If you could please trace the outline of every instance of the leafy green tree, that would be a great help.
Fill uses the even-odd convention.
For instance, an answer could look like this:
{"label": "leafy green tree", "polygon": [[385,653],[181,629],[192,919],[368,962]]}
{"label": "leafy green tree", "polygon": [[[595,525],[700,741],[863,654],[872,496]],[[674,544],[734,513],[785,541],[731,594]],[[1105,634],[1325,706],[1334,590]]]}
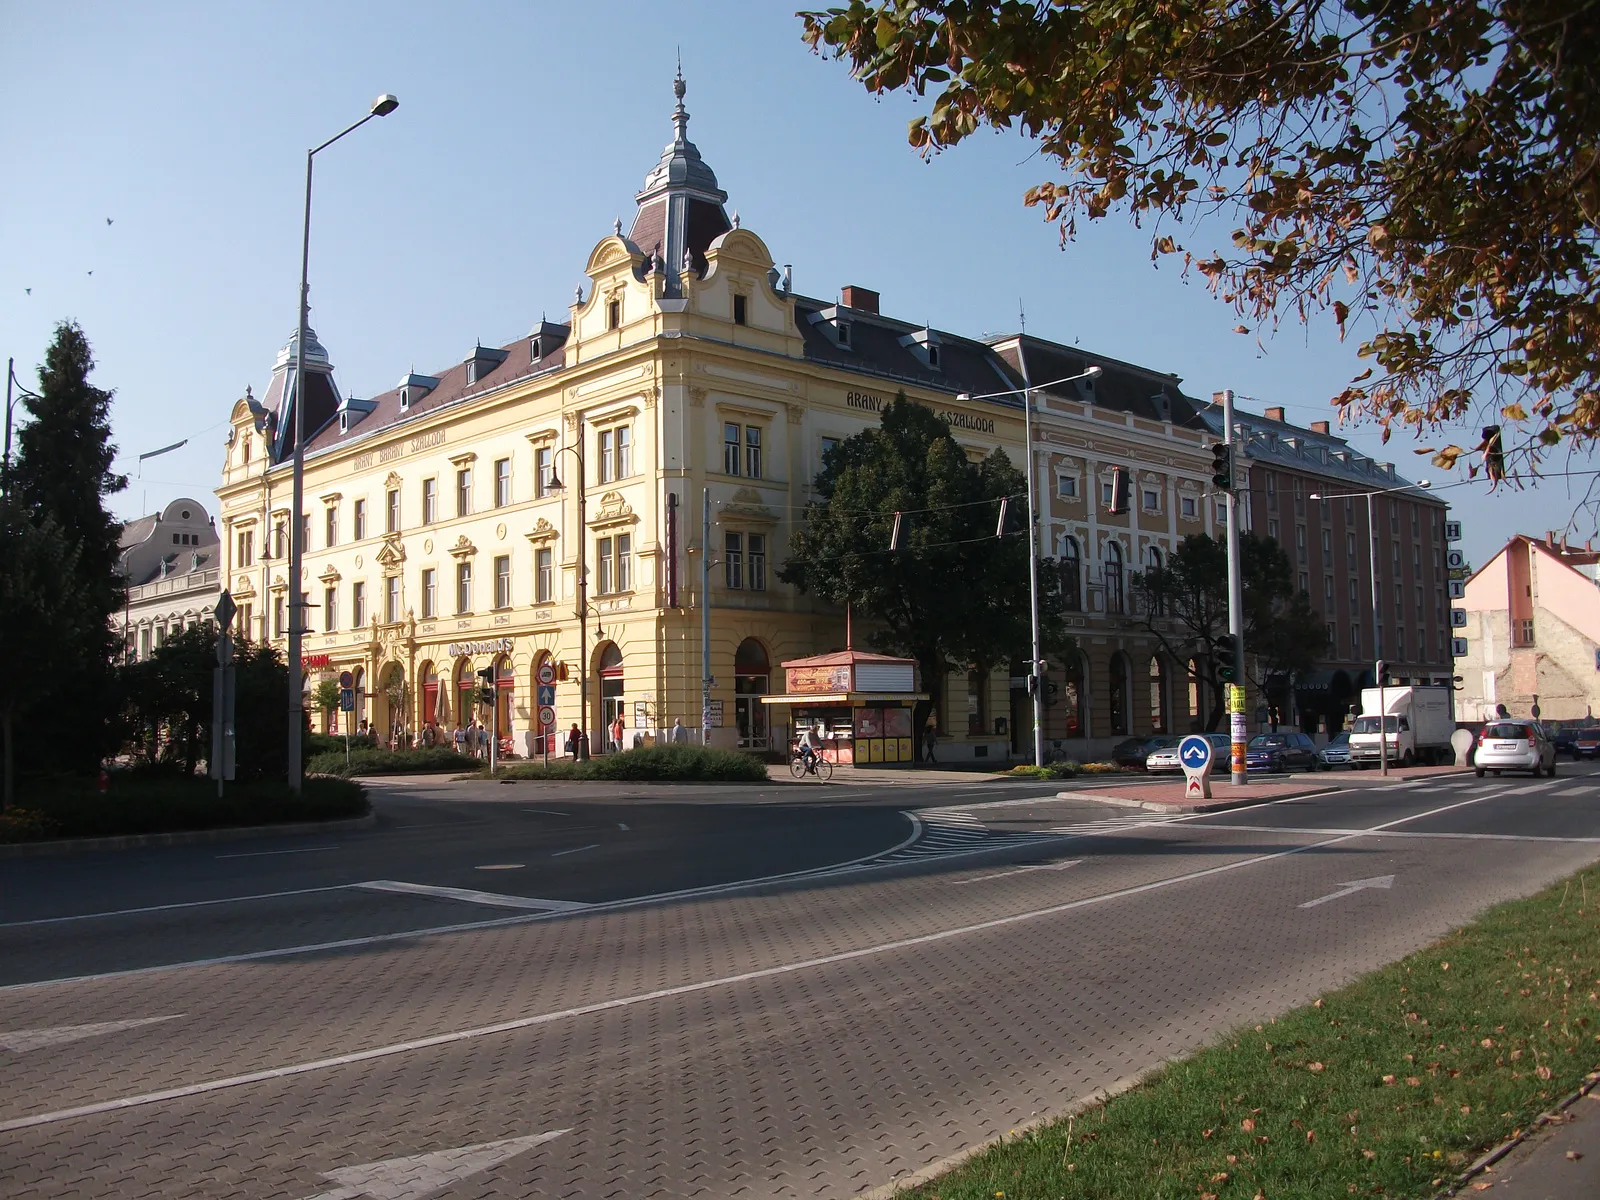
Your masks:
{"label": "leafy green tree", "polygon": [[[1197,682],[1202,700],[1202,720],[1206,730],[1215,730],[1226,711],[1226,686],[1218,677],[1217,641],[1229,632],[1226,542],[1204,534],[1187,536],[1161,567],[1133,576],[1132,589],[1141,602],[1136,606],[1141,626],[1156,637],[1167,657],[1183,665],[1187,674]],[[1292,586],[1293,568],[1288,556],[1274,539],[1245,532],[1239,540],[1244,611],[1243,630],[1247,675],[1260,691],[1266,692],[1272,679],[1309,670],[1327,650],[1327,630],[1304,592],[1296,592]]]}
{"label": "leafy green tree", "polygon": [[313,700],[315,708],[322,713],[326,722],[339,707],[341,690],[337,682],[333,680],[324,680],[317,684],[313,691]]}
{"label": "leafy green tree", "polygon": [[[930,701],[919,704],[914,720],[920,730],[929,709],[940,704],[946,672],[959,666],[987,670],[1026,652],[1030,642],[1024,476],[999,449],[980,463],[971,463],[944,420],[900,394],[882,410],[880,426],[846,439],[830,452],[815,486],[822,499],[809,506],[778,577],[873,624],[869,642],[880,650],[915,658]],[[1041,614],[1048,647],[1064,648],[1058,571],[1040,570]],[[995,536],[1003,498],[1008,514],[1005,537]],[[890,549],[897,514],[901,515],[899,549]]]}
{"label": "leafy green tree", "polygon": [[114,743],[115,692],[110,685],[113,661],[122,649],[111,619],[124,605],[125,589],[119,566],[121,525],[105,507],[105,499],[126,487],[126,478],[111,471],[114,454],[109,423],[111,393],[88,383],[94,364],[89,344],[78,325],[61,323],[39,371],[38,395],[26,399],[27,422],[17,431],[18,453],[8,484],[15,499],[37,524],[50,523],[60,555],[73,555],[75,570],[57,573],[49,603],[81,608],[86,619],[73,623],[73,637],[50,644],[51,672],[34,672],[39,710],[74,713],[73,736],[48,740],[48,754],[71,769],[92,772]]}
{"label": "leafy green tree", "polygon": [[[1464,417],[1482,400],[1527,436],[1505,442],[1512,471],[1564,437],[1591,444],[1600,433],[1600,279],[1600,78],[1591,67],[1600,51],[1600,12],[1578,0],[1381,4],[1352,0],[1175,5],[1161,0],[1077,0],[1073,3],[1019,3],[1015,0],[852,0],[840,8],[802,13],[805,40],[818,52],[843,59],[868,91],[935,92],[931,110],[911,121],[908,139],[928,156],[984,128],[1020,128],[1063,172],[1025,195],[1070,240],[1078,220],[1122,211],[1151,232],[1152,260],[1174,255],[1253,325],[1272,327],[1286,314],[1366,326],[1360,351],[1384,373],[1358,375],[1334,402],[1383,423],[1425,427]],[[1228,248],[1193,243],[1206,218],[1228,222]],[[1445,445],[1435,460],[1446,466],[1465,450]]]}
{"label": "leafy green tree", "polygon": [[74,578],[77,567],[76,549],[64,544],[53,521],[46,517],[35,522],[17,501],[0,498],[0,615],[0,732],[3,736],[3,808],[13,804],[17,718],[28,713],[37,693],[41,648],[74,643],[82,637],[83,607],[61,593],[62,581]]}

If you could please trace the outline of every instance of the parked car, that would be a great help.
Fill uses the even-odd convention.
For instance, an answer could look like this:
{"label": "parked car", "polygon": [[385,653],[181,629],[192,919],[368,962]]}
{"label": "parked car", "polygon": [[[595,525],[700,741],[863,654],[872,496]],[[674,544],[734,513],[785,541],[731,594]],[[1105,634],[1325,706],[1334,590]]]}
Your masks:
{"label": "parked car", "polygon": [[1112,761],[1120,766],[1134,768],[1146,768],[1147,758],[1151,752],[1169,747],[1176,747],[1180,739],[1170,735],[1157,735],[1145,738],[1129,738],[1114,746],[1111,753]]}
{"label": "parked car", "polygon": [[1574,759],[1600,757],[1600,728],[1583,728],[1571,731],[1570,753]]}
{"label": "parked car", "polygon": [[[1553,729],[1552,741],[1558,755],[1565,753],[1577,758],[1574,748],[1574,742],[1579,729],[1578,725],[1569,724]],[[1547,732],[1552,730],[1546,726]]]}
{"label": "parked car", "polygon": [[1315,745],[1306,734],[1295,732],[1258,734],[1247,745],[1246,764],[1248,771],[1286,772],[1296,766],[1309,771],[1316,771],[1319,767]]}
{"label": "parked car", "polygon": [[1497,776],[1504,770],[1529,770],[1536,777],[1542,773],[1556,774],[1556,752],[1554,742],[1538,722],[1530,720],[1501,720],[1486,724],[1481,732],[1476,746],[1475,771],[1480,779],[1488,770]]}
{"label": "parked car", "polygon": [[1317,758],[1322,768],[1330,770],[1338,766],[1350,766],[1349,731],[1342,731],[1332,738],[1327,744],[1317,751]]}
{"label": "parked car", "polygon": [[[1178,754],[1178,747],[1183,738],[1171,738],[1171,744],[1151,751],[1145,759],[1145,769],[1150,772],[1168,771],[1173,772],[1182,771],[1182,766]],[[1218,733],[1201,734],[1211,742],[1213,750],[1212,775],[1225,774],[1229,769],[1228,761],[1231,751],[1231,742],[1228,734]]]}

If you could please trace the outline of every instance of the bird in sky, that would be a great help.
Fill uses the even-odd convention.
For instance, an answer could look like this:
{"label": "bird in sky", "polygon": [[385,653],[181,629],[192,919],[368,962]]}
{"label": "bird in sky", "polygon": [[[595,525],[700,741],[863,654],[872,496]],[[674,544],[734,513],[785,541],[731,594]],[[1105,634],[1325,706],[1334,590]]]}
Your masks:
{"label": "bird in sky", "polygon": [[92,271],[94,270],[90,270],[86,273],[90,276],[92,276],[94,272]]}
{"label": "bird in sky", "polygon": [[113,219],[108,217],[106,220],[107,227],[113,224]]}
{"label": "bird in sky", "polygon": [[32,287],[25,287],[25,294],[31,295]]}

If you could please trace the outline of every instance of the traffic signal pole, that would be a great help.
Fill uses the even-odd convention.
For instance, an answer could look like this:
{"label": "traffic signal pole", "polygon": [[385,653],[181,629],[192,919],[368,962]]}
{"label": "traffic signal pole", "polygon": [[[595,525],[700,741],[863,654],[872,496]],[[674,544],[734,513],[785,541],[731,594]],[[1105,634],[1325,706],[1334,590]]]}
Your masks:
{"label": "traffic signal pole", "polygon": [[1223,394],[1224,441],[1228,448],[1229,486],[1226,492],[1226,537],[1228,585],[1229,631],[1233,644],[1233,675],[1236,682],[1229,687],[1228,704],[1231,741],[1231,783],[1244,786],[1248,780],[1246,757],[1247,730],[1243,702],[1245,676],[1244,669],[1242,578],[1240,559],[1238,481],[1234,476],[1239,463],[1234,430],[1234,392],[1228,388]]}

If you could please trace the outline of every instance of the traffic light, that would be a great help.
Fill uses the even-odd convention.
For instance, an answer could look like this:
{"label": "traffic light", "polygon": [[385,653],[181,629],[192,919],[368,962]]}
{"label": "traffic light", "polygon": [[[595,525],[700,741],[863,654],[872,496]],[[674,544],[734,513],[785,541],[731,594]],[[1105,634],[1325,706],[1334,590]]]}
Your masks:
{"label": "traffic light", "polygon": [[1233,684],[1238,682],[1236,667],[1236,639],[1231,635],[1222,635],[1216,642],[1215,655],[1217,662],[1217,672],[1219,681],[1225,684]]}
{"label": "traffic light", "polygon": [[1213,468],[1212,483],[1218,491],[1231,491],[1233,487],[1233,463],[1231,446],[1225,442],[1216,442],[1210,447],[1213,460]]}
{"label": "traffic light", "polygon": [[478,699],[482,704],[492,706],[496,699],[494,687],[496,671],[494,667],[487,667],[477,671],[476,675],[487,685],[479,689]]}
{"label": "traffic light", "polygon": [[1111,486],[1111,497],[1108,512],[1113,515],[1125,514],[1129,511],[1130,501],[1130,482],[1127,470],[1119,466],[1114,468]]}
{"label": "traffic light", "polygon": [[493,706],[495,699],[495,694],[493,689],[487,688],[479,690],[479,701],[486,706]]}
{"label": "traffic light", "polygon": [[1501,428],[1497,425],[1489,425],[1482,428],[1484,459],[1484,468],[1486,476],[1495,484],[1505,479],[1505,469]]}
{"label": "traffic light", "polygon": [[1375,665],[1376,667],[1376,681],[1379,686],[1386,686],[1386,681],[1388,673],[1387,668],[1387,664],[1385,660],[1377,660]]}

